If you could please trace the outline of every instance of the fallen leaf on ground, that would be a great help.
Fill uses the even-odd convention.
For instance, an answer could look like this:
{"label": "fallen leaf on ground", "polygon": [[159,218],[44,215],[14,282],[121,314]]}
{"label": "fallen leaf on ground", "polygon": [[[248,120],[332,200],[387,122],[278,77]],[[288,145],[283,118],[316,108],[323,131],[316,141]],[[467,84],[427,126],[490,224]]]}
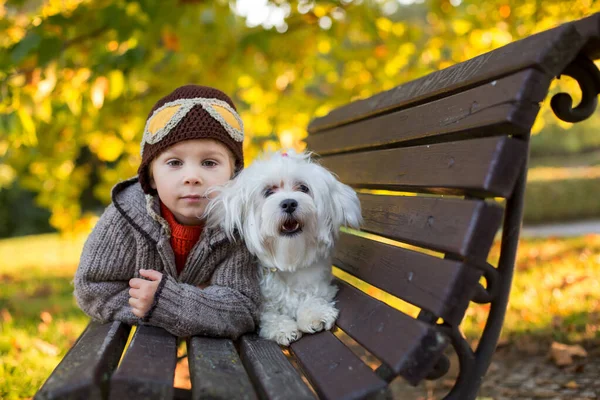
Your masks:
{"label": "fallen leaf on ground", "polygon": [[45,323],[48,324],[52,322],[52,316],[49,312],[45,311],[42,311],[40,315],[41,320]]}
{"label": "fallen leaf on ground", "polygon": [[587,357],[587,352],[582,346],[578,345],[568,345],[556,342],[553,342],[551,346],[549,355],[553,362],[558,366],[565,366],[573,364],[573,357]]}
{"label": "fallen leaf on ground", "polygon": [[0,312],[0,317],[2,320],[3,321],[7,323],[11,322],[13,320],[12,316],[8,310],[8,309],[3,308]]}
{"label": "fallen leaf on ground", "polygon": [[573,389],[577,389],[579,386],[576,381],[572,380],[563,385],[566,388]]}
{"label": "fallen leaf on ground", "polygon": [[59,354],[60,350],[56,346],[42,340],[38,338],[34,338],[33,341],[34,346],[43,353],[50,356],[55,356]]}

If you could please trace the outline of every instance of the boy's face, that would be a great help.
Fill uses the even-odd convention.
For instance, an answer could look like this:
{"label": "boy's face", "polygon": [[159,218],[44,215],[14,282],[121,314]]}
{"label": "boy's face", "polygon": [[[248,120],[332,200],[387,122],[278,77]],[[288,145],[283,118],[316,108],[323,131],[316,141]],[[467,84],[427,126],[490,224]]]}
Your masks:
{"label": "boy's face", "polygon": [[213,186],[223,184],[230,180],[233,174],[233,158],[228,148],[218,141],[207,139],[195,139],[180,142],[168,148],[152,161],[150,167],[151,187],[157,190],[159,198],[167,208],[171,211],[178,222],[184,225],[198,225],[202,223],[200,217],[204,212],[209,200],[206,195],[207,189]]}

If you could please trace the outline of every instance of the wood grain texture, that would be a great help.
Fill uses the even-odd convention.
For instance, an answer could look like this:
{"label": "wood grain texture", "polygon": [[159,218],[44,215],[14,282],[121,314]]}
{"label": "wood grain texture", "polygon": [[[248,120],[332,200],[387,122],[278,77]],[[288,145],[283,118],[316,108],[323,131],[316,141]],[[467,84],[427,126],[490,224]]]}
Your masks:
{"label": "wood grain texture", "polygon": [[35,396],[34,399],[104,399],[108,391],[108,380],[117,366],[130,331],[130,327],[120,322],[102,324],[91,322],[74,345],[65,356]]}
{"label": "wood grain texture", "polygon": [[192,399],[242,399],[251,400],[257,398],[252,384],[232,341],[228,339],[224,339],[195,336],[188,341],[188,356],[190,368],[190,377],[192,384]]}
{"label": "wood grain texture", "polygon": [[110,384],[110,397],[114,399],[172,399],[174,395],[173,382],[176,363],[177,338],[161,328],[150,326],[138,326],[134,335],[119,367],[112,377]]}
{"label": "wood grain texture", "polygon": [[481,274],[479,270],[470,267],[461,262],[439,258],[342,232],[336,246],[333,262],[335,266],[362,280],[410,303],[429,311],[453,325],[458,325],[462,319],[471,299],[475,292]]}
{"label": "wood grain texture", "polygon": [[387,383],[381,379],[349,349],[329,331],[325,331],[316,334],[303,336],[299,341],[293,343],[290,347],[299,364],[321,399],[351,400],[356,399],[385,398]]}
{"label": "wood grain texture", "polygon": [[395,373],[405,378],[409,383],[416,385],[427,376],[447,346],[447,339],[434,326],[410,317],[371,297],[359,290],[340,280],[336,280],[339,291],[336,297],[336,304],[340,311],[336,324],[340,328],[387,365]]}
{"label": "wood grain texture", "polygon": [[552,77],[560,73],[584,46],[586,39],[580,35],[572,22],[553,29],[539,33],[507,45],[469,60],[425,76],[363,100],[359,100],[333,110],[326,116],[313,120],[307,128],[311,134],[396,109],[404,108],[454,94],[524,69],[535,68]]}
{"label": "wood grain texture", "polygon": [[262,339],[254,334],[249,334],[243,336],[240,340],[240,355],[243,363],[256,389],[257,389],[261,399],[278,400],[302,400],[315,399],[313,393],[306,385],[299,374],[287,359],[279,346],[273,341]]}
{"label": "wood grain texture", "polygon": [[539,111],[539,103],[546,96],[550,82],[550,77],[536,70],[530,69],[485,84],[464,92],[425,104],[334,128],[325,132],[311,135],[306,139],[309,149],[321,155],[376,148],[386,148],[414,143],[430,143],[476,137],[514,134],[521,135],[529,132]]}
{"label": "wood grain texture", "polygon": [[521,140],[505,137],[486,138],[403,148],[355,153],[323,157],[320,161],[323,166],[338,175],[341,181],[353,187],[427,192],[445,194],[473,195],[489,197],[507,197],[511,194],[519,172],[527,154],[527,143]]}
{"label": "wood grain texture", "polygon": [[395,196],[364,194],[358,194],[364,220],[360,230],[429,249],[482,259],[486,258],[496,233],[500,227],[503,211],[501,207],[494,203],[482,201],[415,196]]}

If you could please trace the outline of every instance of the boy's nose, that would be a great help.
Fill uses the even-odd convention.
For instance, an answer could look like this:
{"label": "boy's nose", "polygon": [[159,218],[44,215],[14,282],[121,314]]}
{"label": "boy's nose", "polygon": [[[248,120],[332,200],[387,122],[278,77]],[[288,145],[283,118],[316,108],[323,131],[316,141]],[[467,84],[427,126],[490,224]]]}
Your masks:
{"label": "boy's nose", "polygon": [[188,185],[200,185],[202,182],[202,180],[199,174],[190,172],[185,178],[184,182]]}
{"label": "boy's nose", "polygon": [[195,177],[189,177],[185,179],[185,184],[192,185],[199,185],[201,182],[199,178]]}

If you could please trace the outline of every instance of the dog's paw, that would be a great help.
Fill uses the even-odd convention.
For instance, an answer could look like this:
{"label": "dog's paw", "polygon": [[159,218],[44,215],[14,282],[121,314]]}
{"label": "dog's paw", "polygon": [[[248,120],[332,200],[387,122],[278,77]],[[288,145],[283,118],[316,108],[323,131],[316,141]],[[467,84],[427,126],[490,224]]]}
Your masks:
{"label": "dog's paw", "polygon": [[298,330],[298,326],[294,320],[285,320],[275,324],[270,324],[261,328],[259,335],[263,338],[276,341],[279,345],[288,346],[293,342],[301,338],[303,333]]}
{"label": "dog's paw", "polygon": [[314,333],[324,330],[330,330],[333,326],[338,315],[338,310],[329,305],[321,305],[314,308],[305,308],[299,311],[297,320],[299,329],[303,332],[310,333]]}

